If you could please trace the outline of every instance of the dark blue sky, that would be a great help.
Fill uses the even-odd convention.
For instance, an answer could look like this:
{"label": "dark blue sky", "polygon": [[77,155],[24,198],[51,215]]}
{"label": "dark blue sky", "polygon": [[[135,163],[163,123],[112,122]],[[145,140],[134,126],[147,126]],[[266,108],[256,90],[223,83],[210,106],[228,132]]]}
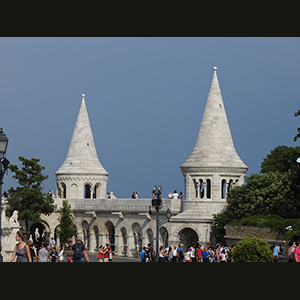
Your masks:
{"label": "dark blue sky", "polygon": [[[18,156],[39,158],[46,169],[44,173],[50,175],[44,185],[45,191],[55,190],[55,173],[66,158],[81,101],[80,95],[84,93],[99,159],[104,167],[109,172],[108,191],[113,191],[117,197],[131,197],[132,191],[139,190],[141,197],[149,197],[153,186],[162,184],[164,198],[170,190],[184,190],[183,177],[179,168],[194,148],[213,73],[213,65],[218,67],[217,73],[235,147],[239,155],[249,168],[247,175],[259,172],[262,159],[278,145],[297,146],[300,142],[293,142],[300,119],[293,116],[300,107],[300,86],[299,82],[300,58],[300,38],[157,38],[0,38],[0,60],[1,126],[10,140],[6,157],[14,164],[19,164]],[[10,171],[4,178],[3,191],[16,184]]]}

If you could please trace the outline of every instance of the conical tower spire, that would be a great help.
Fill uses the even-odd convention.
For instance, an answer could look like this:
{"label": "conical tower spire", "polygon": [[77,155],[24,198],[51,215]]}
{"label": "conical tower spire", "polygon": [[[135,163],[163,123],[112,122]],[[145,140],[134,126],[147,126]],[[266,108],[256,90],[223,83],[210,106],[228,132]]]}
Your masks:
{"label": "conical tower spire", "polygon": [[58,198],[76,199],[89,198],[105,198],[108,178],[108,174],[101,164],[98,158],[92,132],[86,107],[84,94],[82,94],[82,101],[73,133],[66,160],[55,174],[56,175],[57,189],[57,194]]}
{"label": "conical tower spire", "polygon": [[99,174],[108,175],[108,174],[101,164],[98,158],[94,141],[89,119],[86,107],[85,100],[85,94],[82,95],[82,100],[79,112],[74,130],[67,157],[65,161],[56,173],[57,174]]}
{"label": "conical tower spire", "polygon": [[238,168],[247,169],[247,167],[240,158],[237,153],[234,146],[229,126],[223,101],[217,76],[217,67],[213,67],[214,71],[205,109],[195,145],[193,151],[185,162],[181,167],[182,170],[186,168],[212,168],[216,167],[229,168]]}

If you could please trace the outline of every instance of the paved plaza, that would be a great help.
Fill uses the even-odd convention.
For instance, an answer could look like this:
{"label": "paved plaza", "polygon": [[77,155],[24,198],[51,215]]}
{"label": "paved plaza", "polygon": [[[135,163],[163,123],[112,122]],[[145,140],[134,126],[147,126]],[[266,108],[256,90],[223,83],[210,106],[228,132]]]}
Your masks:
{"label": "paved plaza", "polygon": [[[140,262],[140,260],[139,258],[127,257],[114,255],[113,258],[113,262]],[[98,262],[97,258],[97,254],[95,253],[88,253],[89,258],[90,262]],[[67,262],[67,257],[68,256],[64,255],[64,262]]]}

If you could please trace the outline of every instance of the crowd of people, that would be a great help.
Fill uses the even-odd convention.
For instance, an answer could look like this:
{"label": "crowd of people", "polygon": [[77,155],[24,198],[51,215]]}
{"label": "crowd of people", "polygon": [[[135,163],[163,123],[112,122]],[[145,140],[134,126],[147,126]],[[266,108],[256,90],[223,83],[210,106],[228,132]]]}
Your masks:
{"label": "crowd of people", "polygon": [[[171,247],[167,244],[164,246],[160,246],[158,256],[159,262],[229,262],[233,261],[232,253],[234,246],[228,248],[226,244],[217,243],[216,247],[212,247],[211,243],[207,243],[205,247],[200,244],[195,244],[191,246],[185,250],[184,246],[181,242],[178,247],[175,245]],[[154,262],[156,257],[151,242],[147,247],[143,247],[140,256],[142,262]]]}
{"label": "crowd of people", "polygon": [[[175,244],[172,249],[167,243],[165,246],[160,246],[159,250],[158,259],[159,262],[234,262],[233,253],[235,246],[233,244],[229,249],[226,244],[221,243],[217,243],[213,248],[211,243],[207,243],[205,247],[200,244],[195,244],[191,246],[185,250],[184,246],[181,242],[178,247]],[[287,256],[288,262],[300,262],[300,241],[292,242],[292,240],[289,244],[288,254]],[[153,249],[152,244],[148,244],[148,247],[143,247],[140,256],[141,262],[152,262],[156,261],[156,257]],[[275,262],[279,262],[279,258],[282,253],[281,244],[276,246],[271,246],[270,248],[273,253]]]}
{"label": "crowd of people", "polygon": [[[229,249],[226,244],[218,243],[213,248],[211,243],[207,243],[205,247],[200,244],[195,244],[185,249],[183,244],[181,242],[178,247],[175,244],[172,249],[168,244],[159,247],[158,260],[160,262],[234,262],[233,256],[234,246],[233,244]],[[18,243],[16,244],[12,255],[6,262],[11,262],[17,257],[16,262],[57,262],[64,262],[64,251],[62,246],[57,246],[54,239],[52,237],[49,247],[49,251],[47,250],[46,243],[42,243],[42,245],[36,248],[32,241],[25,242],[26,232],[19,230],[16,234],[15,238]],[[70,253],[67,254],[67,262],[89,262],[89,258],[80,236],[77,236],[75,244],[73,246],[71,240],[69,243]],[[109,244],[106,244],[99,247],[97,258],[98,262],[112,262],[114,252]],[[290,240],[287,258],[288,258],[288,262],[300,262],[300,241],[293,242]],[[150,242],[147,247],[144,247],[140,254],[141,262],[155,262],[157,257]],[[274,257],[274,261],[279,261],[279,255],[283,253],[280,245],[271,247]]]}
{"label": "crowd of people", "polygon": [[[16,262],[64,262],[64,250],[62,246],[56,245],[55,241],[52,237],[51,239],[48,252],[46,243],[42,241],[41,245],[37,244],[36,245],[31,241],[25,242],[26,238],[26,233],[22,230],[18,230],[15,238],[17,242],[14,249],[12,256],[6,262],[13,262],[16,257]],[[73,246],[71,240],[69,243],[69,248],[72,250],[67,255],[67,262],[89,262],[89,258],[84,245],[82,241],[80,236],[77,236],[76,242]]]}

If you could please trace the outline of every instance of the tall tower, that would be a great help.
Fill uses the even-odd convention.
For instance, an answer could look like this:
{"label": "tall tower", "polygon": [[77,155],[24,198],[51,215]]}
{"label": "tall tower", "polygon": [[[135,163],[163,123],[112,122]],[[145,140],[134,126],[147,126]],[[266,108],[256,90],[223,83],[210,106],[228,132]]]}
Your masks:
{"label": "tall tower", "polygon": [[185,200],[197,200],[203,202],[211,203],[207,206],[212,213],[218,212],[213,210],[220,210],[226,204],[215,206],[212,203],[226,203],[226,193],[235,185],[240,185],[244,184],[244,177],[248,168],[240,158],[237,153],[234,146],[228,122],[223,101],[217,76],[217,67],[213,67],[214,72],[201,124],[193,151],[181,167],[182,173],[185,179]]}
{"label": "tall tower", "polygon": [[60,198],[74,199],[79,198],[105,198],[108,178],[108,174],[101,164],[98,158],[91,128],[85,102],[85,95],[83,94],[80,108],[66,160],[64,162],[56,173],[57,191],[57,196]]}

